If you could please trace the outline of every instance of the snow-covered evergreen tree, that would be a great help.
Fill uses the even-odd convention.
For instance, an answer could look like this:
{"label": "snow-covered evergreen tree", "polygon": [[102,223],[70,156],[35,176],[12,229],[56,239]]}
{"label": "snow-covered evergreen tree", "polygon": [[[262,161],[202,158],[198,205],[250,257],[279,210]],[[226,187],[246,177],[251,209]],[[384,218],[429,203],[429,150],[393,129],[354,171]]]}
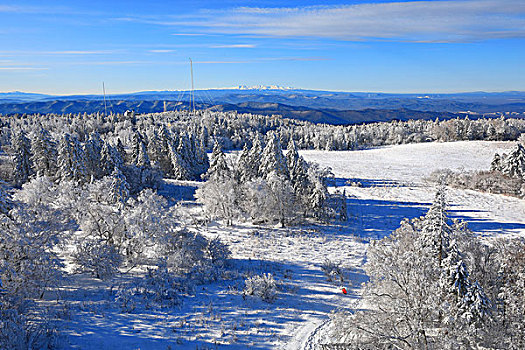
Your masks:
{"label": "snow-covered evergreen tree", "polygon": [[99,168],[98,173],[102,176],[106,176],[112,174],[115,169],[122,169],[124,162],[119,152],[113,147],[106,142],[102,142],[102,146],[100,151],[99,162]]}
{"label": "snow-covered evergreen tree", "polygon": [[222,150],[222,146],[217,142],[215,142],[211,156],[210,161],[210,166],[206,175],[207,178],[213,178],[219,181],[223,178],[228,178],[232,176],[231,170],[226,160],[226,156]]}
{"label": "snow-covered evergreen tree", "polygon": [[171,162],[169,156],[169,144],[171,140],[171,137],[168,132],[164,126],[153,129],[151,136],[148,139],[148,143],[147,148],[149,157],[151,162],[157,165],[160,170],[165,174],[170,175],[172,170]]}
{"label": "snow-covered evergreen tree", "polygon": [[85,159],[85,165],[87,173],[93,179],[97,179],[107,174],[103,174],[103,167],[105,166],[101,161],[101,152],[104,142],[101,138],[97,131],[89,135],[89,139],[84,143],[83,147],[83,151]]}
{"label": "snow-covered evergreen tree", "polygon": [[33,172],[32,167],[30,144],[29,139],[25,135],[23,131],[19,130],[14,133],[12,140],[13,161],[14,165],[13,172],[13,181],[15,185],[20,186],[28,181]]}
{"label": "snow-covered evergreen tree", "polygon": [[519,143],[517,143],[514,149],[501,161],[501,165],[500,170],[502,173],[512,177],[525,178],[525,147]]}
{"label": "snow-covered evergreen tree", "polygon": [[85,157],[84,152],[80,143],[76,138],[71,136],[68,134],[64,134],[60,140],[58,148],[58,157],[57,162],[58,164],[57,177],[63,181],[68,180],[83,182],[87,180],[86,160]]}
{"label": "snow-covered evergreen tree", "polygon": [[196,180],[201,179],[202,175],[206,173],[210,165],[208,156],[206,152],[206,148],[205,144],[201,142],[197,143],[197,139],[193,138],[191,139],[194,144],[195,153],[194,168],[194,179]]}
{"label": "snow-covered evergreen tree", "polygon": [[31,160],[37,176],[53,176],[56,171],[56,146],[52,140],[47,130],[43,128],[39,128],[33,135],[31,142],[32,157]]}
{"label": "snow-covered evergreen tree", "polygon": [[142,136],[139,132],[134,132],[132,140],[132,147],[131,160],[133,164],[139,167],[146,168],[150,168],[150,162],[148,154],[147,149]]}
{"label": "snow-covered evergreen tree", "polygon": [[127,160],[127,154],[125,150],[124,146],[120,138],[117,138],[117,141],[115,145],[115,148],[123,162],[125,163]]}
{"label": "snow-covered evergreen tree", "polygon": [[495,154],[490,166],[490,171],[500,171],[501,169],[502,164],[502,160],[501,156],[497,153]]}
{"label": "snow-covered evergreen tree", "polygon": [[187,164],[179,153],[175,144],[172,141],[168,146],[169,155],[171,163],[172,171],[172,176],[176,179],[182,180],[186,180],[190,178],[190,174],[189,173]]}
{"label": "snow-covered evergreen tree", "polygon": [[283,154],[279,139],[275,133],[270,133],[268,136],[268,140],[266,145],[262,153],[260,160],[259,173],[263,176],[267,176],[273,172],[288,179],[289,175],[286,159]]}
{"label": "snow-covered evergreen tree", "polygon": [[[295,142],[291,138],[288,144],[286,158],[289,171],[289,176],[296,196],[306,209],[309,205],[312,187],[315,191],[315,189],[310,180],[308,174],[308,165],[301,155],[299,155]],[[324,199],[320,202],[316,202],[315,207],[324,202]],[[322,198],[317,198],[317,200]]]}
{"label": "snow-covered evergreen tree", "polygon": [[6,215],[7,215],[12,208],[13,203],[12,200],[11,194],[9,192],[9,188],[7,184],[2,181],[0,181],[0,213]]}
{"label": "snow-covered evergreen tree", "polygon": [[248,171],[250,164],[249,155],[249,151],[250,151],[249,147],[245,143],[242,150],[237,159],[235,166],[234,172],[236,181],[240,183],[245,183],[252,179]]}
{"label": "snow-covered evergreen tree", "polygon": [[423,245],[420,247],[436,258],[438,266],[441,266],[443,260],[446,256],[452,230],[449,224],[446,211],[447,205],[446,200],[445,187],[441,184],[435,195],[435,200],[425,216],[423,223],[421,245]]}

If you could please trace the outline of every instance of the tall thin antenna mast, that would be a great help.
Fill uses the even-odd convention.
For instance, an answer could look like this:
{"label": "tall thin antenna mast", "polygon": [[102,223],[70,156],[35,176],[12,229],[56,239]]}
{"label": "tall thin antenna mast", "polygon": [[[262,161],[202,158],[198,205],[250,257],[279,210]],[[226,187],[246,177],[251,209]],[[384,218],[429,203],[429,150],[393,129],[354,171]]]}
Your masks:
{"label": "tall thin antenna mast", "polygon": [[104,103],[105,112],[104,116],[107,116],[107,109],[106,98],[105,85],[103,81],[103,87]]}
{"label": "tall thin antenna mast", "polygon": [[194,87],[193,68],[192,60],[193,59],[189,58],[190,62],[191,76],[191,86],[190,105],[191,110],[192,108],[192,113],[195,114],[195,104]]}

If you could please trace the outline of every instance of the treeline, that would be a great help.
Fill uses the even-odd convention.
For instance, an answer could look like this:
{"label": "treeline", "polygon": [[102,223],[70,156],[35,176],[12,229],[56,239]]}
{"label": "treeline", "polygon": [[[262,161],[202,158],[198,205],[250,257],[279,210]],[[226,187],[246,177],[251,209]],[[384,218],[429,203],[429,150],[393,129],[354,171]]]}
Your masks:
{"label": "treeline", "polygon": [[145,188],[156,188],[161,178],[166,177],[188,180],[200,180],[202,175],[207,171],[209,164],[205,145],[192,131],[169,130],[164,122],[154,123],[130,124],[129,128],[119,130],[120,123],[109,128],[109,122],[103,122],[104,118],[90,120],[87,114],[70,119],[57,117],[48,120],[44,117],[14,120],[2,128],[3,149],[5,153],[2,159],[1,176],[6,181],[18,187],[35,177],[44,175],[55,181],[75,181],[80,184],[110,176],[123,179],[127,182],[132,193],[136,193]]}
{"label": "treeline", "polygon": [[472,120],[467,117],[460,119],[426,121],[422,120],[397,121],[347,126],[339,126],[324,124],[318,124],[272,116],[265,116],[227,112],[198,111],[195,116],[182,111],[139,115],[132,114],[103,116],[99,114],[39,115],[24,115],[9,117],[0,117],[0,145],[5,148],[10,144],[11,131],[21,129],[30,134],[42,127],[58,142],[58,135],[65,133],[71,134],[81,142],[85,142],[91,133],[97,131],[105,141],[115,145],[118,138],[127,149],[132,142],[135,133],[139,132],[147,143],[152,139],[157,139],[165,145],[163,139],[168,136],[178,138],[181,134],[192,135],[196,145],[211,151],[215,139],[219,142],[225,150],[242,149],[246,143],[249,147],[256,137],[263,137],[270,131],[276,132],[279,136],[281,143],[287,144],[292,138],[299,149],[340,150],[349,150],[374,146],[436,141],[483,140],[516,140],[525,130],[525,120],[500,117],[496,119],[480,119]]}

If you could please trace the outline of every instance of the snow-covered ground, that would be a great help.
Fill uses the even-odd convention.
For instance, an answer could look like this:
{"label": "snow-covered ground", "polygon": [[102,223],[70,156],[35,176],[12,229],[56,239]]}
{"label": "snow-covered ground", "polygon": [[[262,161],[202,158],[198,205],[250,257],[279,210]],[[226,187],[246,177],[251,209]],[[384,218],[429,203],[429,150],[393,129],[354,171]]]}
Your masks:
{"label": "snow-covered ground", "polygon": [[[350,208],[365,225],[364,230],[376,230],[378,237],[387,234],[399,224],[400,219],[422,215],[433,200],[434,188],[424,180],[434,171],[441,169],[450,169],[455,171],[488,170],[494,154],[509,152],[516,143],[510,142],[462,141],[446,143],[428,143],[393,146],[353,152],[333,152],[305,151],[301,153],[306,160],[316,162],[323,166],[331,167],[339,185],[345,189],[347,194],[354,197],[350,199]],[[471,229],[481,235],[525,234],[525,201],[512,197],[451,188],[447,191],[451,215],[468,221]],[[386,231],[381,229],[381,224],[375,220],[367,220],[368,215],[376,216],[384,223]],[[360,182],[363,187],[346,186],[352,182]]]}
{"label": "snow-covered ground", "polygon": [[[509,150],[513,143],[491,142],[456,142],[452,143],[433,143],[395,146],[359,151],[339,152],[305,151],[300,153],[307,159],[332,168],[339,186],[343,186],[348,197],[349,222],[339,225],[311,225],[303,227],[285,228],[258,227],[247,224],[226,227],[216,223],[192,227],[210,237],[219,236],[232,250],[232,265],[224,281],[198,286],[194,296],[186,297],[181,307],[157,310],[141,307],[130,313],[124,313],[111,302],[114,298],[109,285],[81,275],[73,276],[64,294],[71,303],[70,320],[64,323],[67,348],[90,349],[116,348],[123,349],[221,349],[303,349],[309,347],[319,328],[328,318],[330,311],[336,308],[351,308],[359,297],[361,283],[366,280],[361,269],[369,240],[387,235],[398,226],[403,218],[423,215],[433,198],[434,189],[423,181],[433,170],[446,168],[471,170],[488,168],[494,153]],[[448,189],[452,215],[467,220],[474,231],[485,236],[525,234],[524,201],[515,198],[455,189]],[[244,277],[262,273],[272,273],[279,284],[277,298],[272,304],[242,294]],[[327,281],[320,267],[326,259],[340,263],[344,269],[345,281]],[[180,183],[171,183],[162,193],[166,195],[180,196],[187,200],[191,197]],[[362,187],[350,186],[351,182],[361,182]],[[340,293],[343,286],[350,292],[346,295]],[[187,210],[199,210],[189,205]]]}

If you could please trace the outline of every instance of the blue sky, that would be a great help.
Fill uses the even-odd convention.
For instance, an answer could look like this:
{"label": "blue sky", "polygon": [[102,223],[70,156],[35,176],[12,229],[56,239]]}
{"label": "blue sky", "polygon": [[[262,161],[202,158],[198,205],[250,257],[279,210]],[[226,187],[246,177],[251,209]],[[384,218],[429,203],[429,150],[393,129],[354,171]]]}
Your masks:
{"label": "blue sky", "polygon": [[224,0],[162,1],[109,0],[37,1],[16,0],[0,3],[0,91],[21,91],[59,94],[100,93],[103,80],[109,93],[155,90],[188,89],[190,85],[188,57],[193,58],[196,88],[216,88],[243,85],[277,85],[311,89],[355,91],[408,92],[437,92],[525,90],[525,0],[437,1],[283,1]]}

